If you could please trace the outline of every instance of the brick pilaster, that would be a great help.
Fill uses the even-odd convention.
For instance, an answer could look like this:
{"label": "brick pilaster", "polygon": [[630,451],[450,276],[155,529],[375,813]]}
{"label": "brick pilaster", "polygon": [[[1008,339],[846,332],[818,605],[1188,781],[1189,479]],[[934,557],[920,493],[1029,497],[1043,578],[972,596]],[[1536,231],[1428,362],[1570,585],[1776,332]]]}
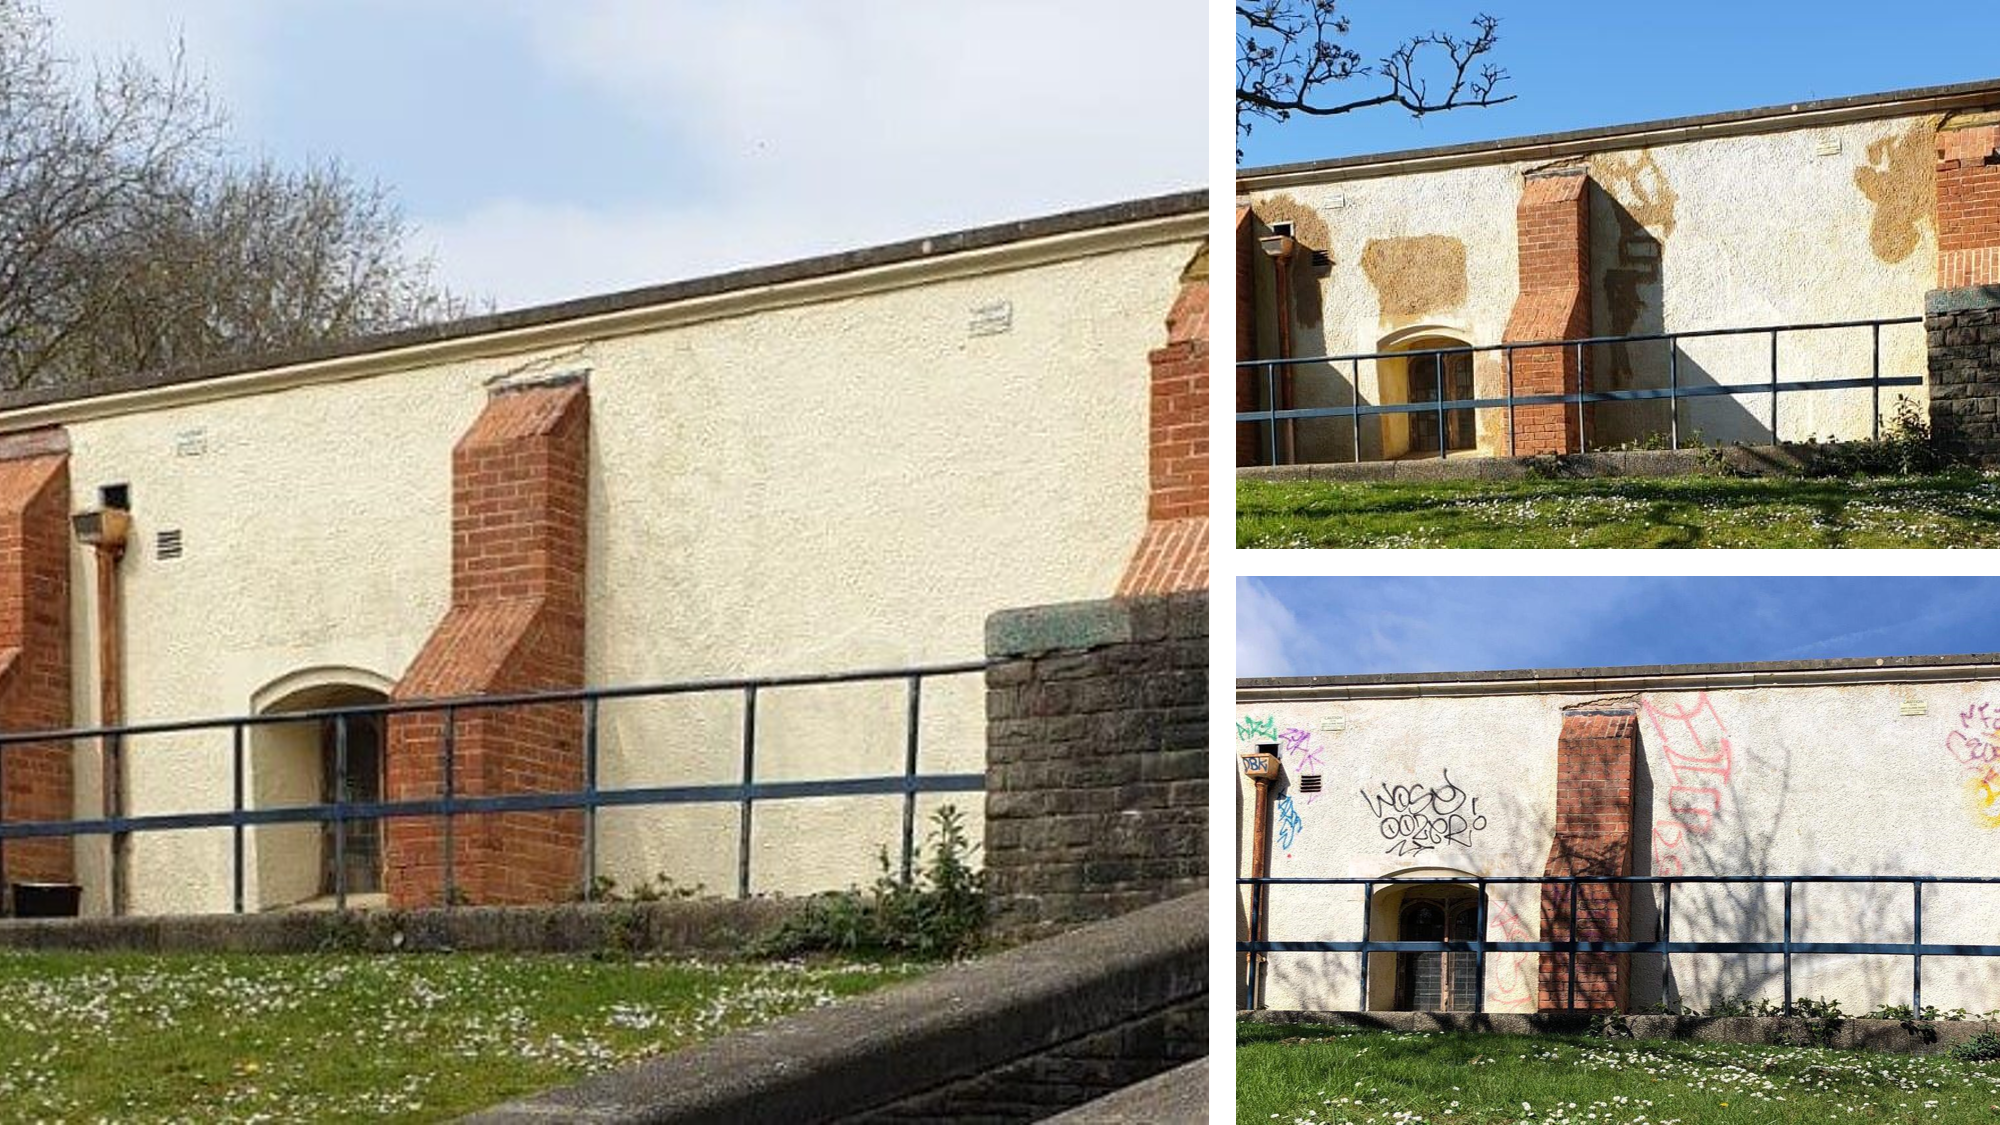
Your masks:
{"label": "brick pilaster", "polygon": [[[582,383],[498,391],[453,452],[452,606],[395,690],[399,700],[583,687],[584,596],[587,512],[588,395]],[[456,818],[453,869],[459,894],[473,904],[564,900],[580,888],[582,814],[568,811],[476,815]],[[460,796],[577,790],[584,784],[581,709],[569,704],[460,712],[455,728],[455,790]],[[441,902],[444,882],[442,821],[404,818],[385,822],[386,882],[392,904],[401,907]],[[392,720],[388,739],[387,798],[414,799],[442,793],[441,717],[401,715]]]}
{"label": "brick pilaster", "polygon": [[[1635,709],[1579,709],[1565,713],[1558,744],[1557,813],[1554,838],[1544,874],[1548,876],[1624,876],[1632,874],[1633,786],[1637,749],[1637,726]],[[1629,941],[1629,887],[1624,885],[1581,885],[1577,890],[1575,935],[1570,930],[1571,907],[1568,885],[1549,884],[1542,889],[1541,932],[1548,941]],[[1576,957],[1575,1008],[1589,1010],[1623,1010],[1629,1001],[1629,954],[1584,953]],[[1539,1008],[1545,1010],[1569,1008],[1569,955],[1547,952],[1540,957]]]}
{"label": "brick pilaster", "polygon": [[[1588,175],[1579,168],[1528,176],[1516,211],[1520,290],[1502,340],[1509,342],[1581,338],[1590,335]],[[1513,386],[1515,395],[1573,394],[1589,384],[1586,363],[1575,348],[1546,348],[1513,352]],[[1515,413],[1515,453],[1523,456],[1577,451],[1580,441],[1574,408],[1557,405],[1518,407]]]}
{"label": "brick pilaster", "polygon": [[1121,598],[1208,588],[1208,257],[1203,248],[1183,271],[1181,288],[1167,320],[1168,344],[1150,352],[1148,525],[1116,591]]}
{"label": "brick pilaster", "polygon": [[[67,438],[60,430],[0,439],[0,729],[11,731],[64,729],[72,725],[71,703],[69,465]],[[0,796],[0,818],[10,821],[63,820],[74,816],[73,747],[69,742],[16,745],[5,750],[4,796]],[[71,881],[74,877],[73,848],[68,838],[7,841],[0,881]]]}
{"label": "brick pilaster", "polygon": [[1945,123],[1937,132],[1936,213],[1939,288],[1926,297],[1928,393],[1932,430],[1942,445],[1952,453],[1989,465],[2000,464],[2000,155],[2000,124],[1980,124],[1976,118],[1970,124]]}

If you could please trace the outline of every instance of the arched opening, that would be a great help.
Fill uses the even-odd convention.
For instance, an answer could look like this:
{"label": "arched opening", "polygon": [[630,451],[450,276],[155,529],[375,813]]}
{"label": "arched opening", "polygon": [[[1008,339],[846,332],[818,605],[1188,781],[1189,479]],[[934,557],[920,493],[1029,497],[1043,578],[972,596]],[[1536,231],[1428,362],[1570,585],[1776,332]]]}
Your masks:
{"label": "arched opening", "polygon": [[[1474,1011],[1476,998],[1478,966],[1474,952],[1394,952],[1371,953],[1369,964],[1368,1009],[1373,1010],[1426,1011]],[[1473,941],[1478,933],[1478,894],[1474,885],[1450,883],[1414,883],[1391,886],[1374,894],[1371,927],[1378,941]],[[1442,870],[1408,871],[1404,875],[1449,876],[1460,873]]]}
{"label": "arched opening", "polygon": [[[383,716],[354,714],[343,719],[313,718],[254,727],[250,739],[250,806],[261,810],[332,803],[345,785],[345,799],[351,802],[381,801],[384,791],[385,745]],[[255,868],[254,902],[259,910],[308,902],[332,895],[343,873],[349,899],[379,894],[383,888],[382,824],[374,820],[350,820],[336,827],[332,822],[300,822],[257,826],[252,831]],[[322,681],[287,685],[291,689],[257,709],[262,714],[309,712],[386,702],[387,683]],[[346,776],[339,771],[344,726]]]}
{"label": "arched opening", "polygon": [[[1381,400],[1385,404],[1414,404],[1469,400],[1475,397],[1473,353],[1467,351],[1417,355],[1377,361]],[[1439,412],[1428,410],[1381,415],[1384,458],[1435,456],[1441,451],[1470,451],[1477,448],[1476,411],[1470,407]],[[1465,341],[1438,334],[1425,334],[1384,344],[1384,351],[1417,352],[1466,347]]]}

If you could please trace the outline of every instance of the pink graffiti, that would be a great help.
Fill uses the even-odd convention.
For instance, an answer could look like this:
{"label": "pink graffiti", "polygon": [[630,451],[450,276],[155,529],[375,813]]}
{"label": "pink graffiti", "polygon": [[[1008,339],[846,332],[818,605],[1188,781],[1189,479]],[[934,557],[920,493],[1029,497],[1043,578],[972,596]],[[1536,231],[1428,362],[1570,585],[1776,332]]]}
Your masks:
{"label": "pink graffiti", "polygon": [[1733,746],[1727,730],[1705,691],[1689,706],[1659,703],[1649,698],[1640,701],[1674,782],[1664,795],[1668,820],[1654,827],[1652,846],[1653,874],[1660,875],[1684,874],[1683,849],[1689,835],[1708,837],[1725,811],[1721,786],[1733,778]]}
{"label": "pink graffiti", "polygon": [[[1527,1003],[1536,997],[1537,984],[1532,966],[1534,955],[1522,953],[1495,954],[1496,973],[1487,993],[1489,999],[1506,1004]],[[1489,941],[1493,930],[1498,929],[1500,940],[1522,942],[1533,940],[1531,933],[1518,915],[1505,901],[1489,898]]]}
{"label": "pink graffiti", "polygon": [[[1324,749],[1311,745],[1311,732],[1294,726],[1277,735],[1283,747],[1282,753],[1295,774],[1316,773],[1323,769],[1321,755]],[[1309,805],[1316,803],[1320,793],[1303,793],[1303,803]]]}
{"label": "pink graffiti", "polygon": [[1983,828],[2000,828],[2000,709],[1981,702],[1960,713],[1961,729],[1948,734],[1946,745],[1948,751],[1965,772],[1967,801],[1976,824]]}

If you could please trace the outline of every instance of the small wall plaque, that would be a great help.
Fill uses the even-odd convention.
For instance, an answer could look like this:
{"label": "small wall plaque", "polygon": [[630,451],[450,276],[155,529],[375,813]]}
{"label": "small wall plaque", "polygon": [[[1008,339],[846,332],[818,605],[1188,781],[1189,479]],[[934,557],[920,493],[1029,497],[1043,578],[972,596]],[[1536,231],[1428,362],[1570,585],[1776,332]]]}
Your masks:
{"label": "small wall plaque", "polygon": [[1011,331],[1012,315],[1011,301],[1002,300],[973,308],[970,313],[969,326],[969,335],[976,337],[997,335]]}

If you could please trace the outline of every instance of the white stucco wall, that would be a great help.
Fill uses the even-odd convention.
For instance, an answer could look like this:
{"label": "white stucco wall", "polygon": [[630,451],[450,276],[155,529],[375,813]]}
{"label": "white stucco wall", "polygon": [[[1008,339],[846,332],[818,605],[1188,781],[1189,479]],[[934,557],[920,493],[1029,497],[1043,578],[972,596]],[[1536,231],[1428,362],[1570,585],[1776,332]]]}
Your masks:
{"label": "white stucco wall", "polygon": [[[591,394],[588,682],[601,685],[896,666],[980,658],[984,616],[998,608],[1109,596],[1145,525],[1149,360],[1202,230],[1197,214],[1131,235],[982,252],[986,264],[941,272],[936,261],[881,269],[835,296],[788,299],[781,285],[757,309],[576,343],[507,345],[447,361],[375,361],[361,377],[239,393],[159,394],[134,407],[117,398],[63,406],[79,508],[105,483],[131,485],[135,550],[125,560],[127,714],[131,721],[245,713],[262,686],[296,670],[339,666],[393,683],[422,645],[449,601],[450,450],[485,404],[487,382],[523,369],[587,370]],[[903,699],[900,686],[765,692],[759,714],[759,779],[900,774]],[[684,697],[605,704],[601,785],[735,781],[742,723],[739,697]],[[887,797],[760,804],[755,820],[756,889],[801,893],[873,878],[877,846],[897,843],[899,799]],[[605,814],[599,868],[625,884],[659,873],[726,893],[734,889],[735,810],[678,806]],[[132,846],[132,908],[139,913],[229,908],[229,835],[224,830],[138,835]],[[223,734],[138,737],[129,744],[132,807],[143,812],[228,808],[229,738]],[[983,697],[973,677],[926,683],[922,771],[983,770]],[[75,556],[78,721],[96,715],[91,562]],[[87,910],[103,910],[104,849],[87,841],[78,850]],[[95,749],[78,754],[78,810],[98,807]],[[971,334],[973,309],[1010,302],[1010,330]],[[170,527],[184,534],[184,557],[155,560],[153,535]],[[255,792],[296,789],[275,763]],[[977,830],[978,794],[957,796]],[[14,429],[48,420],[46,412],[0,422]]]}
{"label": "white stucco wall", "polygon": [[[1923,294],[1935,286],[1936,252],[1931,186],[1935,116],[1903,116],[1620,149],[1613,138],[1591,155],[1386,173],[1359,167],[1281,187],[1254,187],[1247,197],[1266,221],[1295,221],[1302,241],[1331,255],[1330,272],[1299,294],[1297,356],[1388,351],[1419,327],[1479,345],[1500,343],[1519,290],[1516,213],[1524,173],[1554,164],[1582,164],[1591,170],[1593,333],[1624,335],[1921,315]],[[1870,333],[1863,329],[1788,335],[1779,343],[1782,379],[1865,377],[1870,373]],[[1781,395],[1779,437],[1868,437],[1872,407],[1867,389]],[[1769,338],[1685,341],[1678,371],[1682,386],[1768,382]],[[1690,399],[1682,408],[1680,435],[1713,443],[1769,441],[1769,398]],[[1591,360],[1598,390],[1668,386],[1665,343],[1596,348]],[[1667,426],[1663,403],[1600,404],[1589,441],[1593,447],[1635,440]],[[1338,460],[1353,456],[1350,423],[1333,419],[1299,422],[1299,460]],[[1923,329],[1915,324],[1883,330],[1883,374],[1924,374]],[[1347,405],[1350,375],[1323,365],[1299,367],[1299,406]],[[1502,396],[1506,377],[1498,352],[1480,356],[1475,372],[1478,395]],[[1479,417],[1480,451],[1505,455],[1504,411],[1490,409]],[[1360,365],[1360,390],[1365,404],[1403,401],[1368,362]],[[1363,456],[1381,456],[1380,420],[1363,419]],[[1884,414],[1891,415],[1899,392],[1925,405],[1924,387],[1885,391]],[[1409,246],[1406,265],[1392,251]]]}
{"label": "white stucco wall", "polygon": [[[1982,703],[2000,720],[2000,681],[1963,680],[1685,690],[1667,687],[1639,692],[1641,761],[1636,782],[1635,874],[1993,875],[2000,827],[1993,763]],[[1289,787],[1315,757],[1325,772],[1320,795],[1280,790],[1298,816],[1287,845],[1274,835],[1273,876],[1375,877],[1399,874],[1542,875],[1553,834],[1556,748],[1563,706],[1606,698],[1604,693],[1541,693],[1238,703],[1239,750],[1278,741]],[[1911,941],[1911,890],[1905,886],[1795,886],[1793,940],[1806,941]],[[1673,893],[1672,936],[1677,940],[1780,941],[1781,887],[1681,887]],[[1907,958],[1794,955],[1794,996],[1838,998],[1848,1013],[1909,1000],[1911,975]],[[1358,954],[1273,953],[1265,977],[1266,1005],[1276,1008],[1353,1008],[1358,998]],[[1276,885],[1269,891],[1269,940],[1359,940],[1362,889]],[[1757,955],[1673,955],[1671,996],[1699,1010],[1727,996],[1781,996],[1780,957]],[[1422,785],[1472,824],[1459,839],[1401,855],[1362,793],[1380,795],[1383,786]],[[2000,887],[1926,887],[1923,937],[1927,943],[2000,944]],[[2000,959],[1926,958],[1923,968],[1923,1000],[1941,1008],[2000,1009]],[[1486,982],[1490,1010],[1533,1010],[1535,954],[1491,955]],[[1533,886],[1494,889],[1491,940],[1539,940],[1539,899]],[[1660,956],[1633,956],[1633,1004],[1661,1000]],[[1238,777],[1239,874],[1248,874],[1253,789]],[[1633,940],[1649,940],[1656,924],[1656,891],[1634,889]],[[1394,954],[1377,954],[1370,991],[1379,1007]],[[1239,933],[1247,926],[1247,897],[1239,887]]]}

